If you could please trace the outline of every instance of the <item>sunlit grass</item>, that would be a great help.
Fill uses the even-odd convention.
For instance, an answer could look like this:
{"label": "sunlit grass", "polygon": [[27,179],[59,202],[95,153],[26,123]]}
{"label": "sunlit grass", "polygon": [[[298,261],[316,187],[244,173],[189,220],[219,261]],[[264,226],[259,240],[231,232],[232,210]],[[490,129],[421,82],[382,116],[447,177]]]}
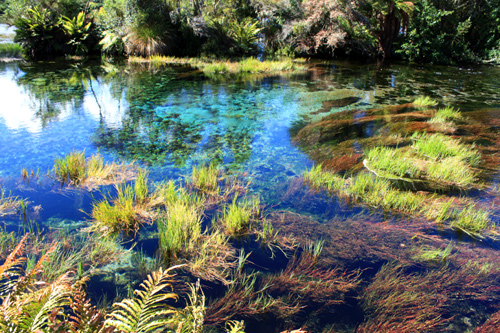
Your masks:
{"label": "sunlit grass", "polygon": [[304,180],[308,183],[314,188],[323,188],[329,192],[337,191],[341,189],[344,185],[344,178],[336,174],[324,171],[321,164],[315,164],[311,169],[307,170],[304,174]]}
{"label": "sunlit grass", "polygon": [[463,119],[463,117],[460,111],[452,107],[446,107],[444,108],[440,108],[435,114],[429,121],[430,123],[434,122],[438,123],[443,122],[457,120]]}
{"label": "sunlit grass", "polygon": [[126,235],[135,234],[144,223],[151,218],[146,217],[152,214],[148,211],[152,209],[149,193],[147,173],[140,172],[134,184],[115,185],[116,191],[116,197],[106,197],[102,200],[94,203],[91,215],[93,222],[91,229],[106,234],[113,234],[122,232]]}
{"label": "sunlit grass", "polygon": [[166,215],[161,217],[157,222],[159,234],[159,245],[162,252],[168,256],[174,256],[183,251],[188,251],[196,245],[201,235],[201,212],[198,206],[182,201],[175,201],[168,205]]}
{"label": "sunlit grass", "polygon": [[[463,208],[459,205],[455,205],[452,199],[446,200],[435,194],[428,194],[397,189],[392,187],[390,181],[367,172],[361,172],[349,178],[343,178],[327,171],[322,170],[320,166],[316,166],[305,173],[305,180],[311,187],[320,190],[326,190],[341,197],[352,199],[359,203],[363,203],[369,206],[386,210],[397,211],[408,214],[413,214],[426,217],[438,223],[449,222],[452,227],[471,234],[478,234],[488,228],[490,222],[489,213],[485,210],[476,208],[471,202],[466,203],[467,207]],[[329,187],[325,181],[327,179],[334,179],[337,184],[335,188]],[[342,180],[343,184],[339,185]]]}
{"label": "sunlit grass", "polygon": [[12,215],[16,214],[20,211],[25,211],[28,203],[24,200],[18,197],[12,196],[6,193],[5,189],[0,189],[0,216]]}
{"label": "sunlit grass", "polygon": [[258,215],[259,209],[259,200],[255,199],[252,201],[238,201],[236,196],[230,205],[227,205],[224,210],[222,218],[223,224],[225,230],[229,235],[234,236],[245,234],[249,229],[252,216]]}
{"label": "sunlit grass", "polygon": [[122,164],[104,162],[103,157],[99,154],[94,154],[86,160],[84,151],[74,151],[69,154],[55,159],[52,170],[56,179],[63,183],[68,183],[74,185],[81,184],[90,187],[124,181],[133,177],[134,173],[129,166]]}
{"label": "sunlit grass", "polygon": [[55,158],[53,170],[57,179],[64,183],[69,180],[72,184],[77,184],[87,177],[87,166],[85,158],[85,152],[81,151],[74,151],[70,153],[70,154],[60,158]]}
{"label": "sunlit grass", "polygon": [[147,58],[133,57],[129,57],[129,62],[136,62],[140,63],[145,62],[149,62],[157,64],[188,64],[194,67],[200,68],[203,72],[213,74],[221,74],[256,73],[270,73],[303,71],[307,69],[300,60],[294,59],[269,60],[261,61],[252,57],[239,60],[216,60],[205,58],[180,58],[164,56],[152,56]]}
{"label": "sunlit grass", "polygon": [[208,165],[204,166],[193,166],[192,171],[191,177],[187,180],[190,184],[192,186],[203,193],[214,194],[219,192],[218,179],[219,181],[220,171],[213,162]]}
{"label": "sunlit grass", "polygon": [[19,58],[17,59],[23,58],[24,51],[21,45],[14,43],[0,43],[0,58]]}
{"label": "sunlit grass", "polygon": [[413,146],[419,153],[428,158],[436,160],[451,157],[455,157],[473,166],[479,164],[481,157],[479,153],[472,147],[464,144],[458,140],[444,135],[436,133],[437,134],[427,135],[417,134],[412,137],[415,139]]}
{"label": "sunlit grass", "polygon": [[413,105],[419,107],[426,107],[431,106],[435,106],[439,103],[437,101],[427,96],[423,97],[424,96],[416,98],[413,102]]}
{"label": "sunlit grass", "polygon": [[470,166],[461,159],[457,157],[449,157],[442,160],[438,163],[428,163],[426,170],[427,177],[432,180],[436,182],[440,182],[449,183],[455,184],[459,186],[468,186],[472,185],[476,183],[476,174],[470,167]]}
{"label": "sunlit grass", "polygon": [[455,228],[469,234],[477,235],[488,228],[491,223],[488,211],[481,209],[477,209],[473,206],[468,206],[460,211],[451,225]]}
{"label": "sunlit grass", "polygon": [[370,169],[380,170],[391,175],[402,177],[418,177],[420,172],[415,163],[411,158],[409,154],[401,149],[394,149],[386,147],[375,147],[375,148],[368,150],[365,154],[367,162],[369,163]]}

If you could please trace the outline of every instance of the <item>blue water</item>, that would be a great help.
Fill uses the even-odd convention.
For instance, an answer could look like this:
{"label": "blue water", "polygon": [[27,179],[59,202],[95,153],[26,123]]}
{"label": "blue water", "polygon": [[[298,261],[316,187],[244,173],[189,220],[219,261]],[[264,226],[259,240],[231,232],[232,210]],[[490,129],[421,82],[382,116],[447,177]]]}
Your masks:
{"label": "blue water", "polygon": [[[229,173],[246,173],[251,181],[249,191],[260,195],[268,214],[276,210],[301,214],[312,223],[295,226],[296,232],[327,233],[310,221],[328,222],[337,217],[329,233],[343,233],[354,224],[359,229],[359,223],[350,221],[345,227],[340,222],[366,212],[366,208],[333,199],[325,194],[292,189],[301,187],[299,176],[313,164],[313,160],[291,140],[299,128],[328,114],[354,109],[364,110],[382,106],[411,102],[415,97],[424,95],[436,98],[443,104],[458,107],[465,113],[483,110],[493,120],[500,110],[500,69],[491,67],[460,68],[365,64],[342,62],[319,63],[306,73],[260,78],[238,78],[224,77],[210,79],[188,67],[153,67],[125,64],[85,64],[66,62],[32,64],[26,63],[0,64],[0,185],[5,191],[28,200],[31,207],[42,207],[33,218],[43,227],[76,229],[86,225],[93,201],[102,197],[98,190],[70,189],[63,187],[48,176],[55,160],[76,150],[84,150],[87,156],[99,152],[107,161],[132,162],[148,169],[151,181],[181,178],[190,174],[193,165],[217,162]],[[361,257],[346,265],[368,267],[373,261],[378,268],[386,259],[365,258]],[[370,218],[376,222],[398,220],[401,216],[378,211]],[[344,99],[354,97],[352,104],[324,110],[325,102]],[[0,218],[12,230],[27,222],[18,216]],[[22,167],[39,172],[40,177],[29,182],[23,181],[20,172]],[[349,236],[370,237],[372,225],[365,228],[346,232]],[[441,235],[434,230],[428,234],[448,240],[449,234]],[[498,182],[497,170],[492,170],[490,181]],[[487,194],[484,200],[494,203],[495,195]],[[367,127],[364,137],[372,135],[373,128]],[[398,241],[394,252],[407,245]],[[403,217],[406,226],[412,219]],[[369,239],[377,245],[379,240]]]}

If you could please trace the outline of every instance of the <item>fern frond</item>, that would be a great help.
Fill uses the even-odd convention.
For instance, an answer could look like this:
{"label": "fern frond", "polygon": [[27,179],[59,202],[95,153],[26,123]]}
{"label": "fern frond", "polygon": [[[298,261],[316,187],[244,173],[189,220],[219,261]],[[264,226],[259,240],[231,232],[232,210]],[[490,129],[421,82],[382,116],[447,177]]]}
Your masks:
{"label": "fern frond", "polygon": [[0,297],[4,297],[10,293],[15,287],[19,278],[24,274],[23,266],[26,261],[26,257],[21,255],[24,253],[24,246],[27,239],[27,234],[21,240],[14,250],[8,256],[5,261],[0,267]]}
{"label": "fern frond", "polygon": [[32,269],[24,273],[24,275],[19,278],[12,292],[13,294],[18,295],[22,293],[27,291],[32,292],[36,290],[33,290],[36,284],[36,278],[39,274],[43,272],[43,267],[46,262],[50,261],[50,255],[57,247],[57,243],[54,243],[38,261]]}
{"label": "fern frond", "polygon": [[[88,277],[72,286],[70,305],[73,315],[69,316],[70,322],[70,332],[75,333],[104,333],[104,315],[94,306],[92,306],[90,301],[87,296],[82,284],[85,284],[88,279]],[[115,327],[109,327],[106,331],[112,332]]]}
{"label": "fern frond", "polygon": [[21,317],[16,319],[19,321],[18,327],[22,330],[29,332],[34,332],[41,331],[49,325],[50,314],[55,312],[59,313],[63,307],[70,304],[70,278],[68,274],[64,274],[49,286],[34,293],[26,294],[22,294],[28,296],[19,299],[20,304],[16,304],[16,307],[22,309]]}
{"label": "fern frond", "polygon": [[132,299],[126,299],[119,303],[114,304],[115,310],[110,314],[105,326],[114,326],[119,330],[126,332],[143,333],[152,331],[160,327],[171,326],[174,316],[178,311],[164,303],[166,300],[178,298],[177,294],[170,292],[164,292],[165,289],[172,289],[172,276],[169,272],[181,266],[175,266],[163,271],[162,267],[148,276],[140,286],[143,290],[137,290],[133,293],[137,296]]}

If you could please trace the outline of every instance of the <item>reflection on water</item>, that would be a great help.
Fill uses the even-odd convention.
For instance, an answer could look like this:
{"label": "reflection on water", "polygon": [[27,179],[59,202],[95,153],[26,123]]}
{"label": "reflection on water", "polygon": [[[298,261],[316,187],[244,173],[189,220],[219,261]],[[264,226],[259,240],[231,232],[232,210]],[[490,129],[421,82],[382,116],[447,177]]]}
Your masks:
{"label": "reflection on water", "polygon": [[[244,171],[252,178],[251,191],[260,193],[262,200],[272,213],[269,217],[286,232],[298,238],[326,238],[325,248],[331,263],[344,268],[370,268],[371,275],[386,262],[397,256],[392,253],[397,251],[401,261],[412,262],[416,246],[445,246],[449,235],[443,238],[420,237],[427,227],[423,222],[414,220],[411,228],[390,229],[399,216],[378,212],[367,221],[356,218],[364,209],[305,189],[299,176],[312,165],[312,158],[294,145],[291,139],[302,127],[331,113],[349,110],[365,110],[380,106],[406,103],[421,95],[431,96],[460,109],[478,119],[486,119],[493,124],[500,108],[500,69],[482,67],[473,69],[344,63],[319,63],[305,74],[259,78],[254,80],[210,80],[188,67],[143,68],[139,65],[115,64],[84,65],[70,62],[35,64],[0,64],[0,146],[0,178],[5,189],[28,199],[35,205],[41,205],[42,209],[37,216],[38,222],[46,226],[66,227],[84,223],[92,201],[101,197],[97,192],[64,191],[45,178],[37,185],[21,183],[20,167],[41,171],[42,176],[52,167],[54,159],[76,150],[85,150],[87,155],[99,151],[106,160],[136,161],[148,169],[152,180],[176,179],[189,173],[193,165],[214,161],[224,166],[229,172]],[[361,151],[359,139],[371,137],[380,124],[373,121],[362,126],[356,123],[341,134],[354,154],[337,165],[338,170],[347,170],[343,164],[357,164]],[[4,222],[13,226],[23,221],[4,218]],[[364,318],[358,314],[348,317],[357,323]],[[472,249],[460,249],[472,257]],[[365,112],[356,112],[354,116],[362,118]],[[360,305],[348,300],[360,312]],[[402,268],[389,268],[400,274]],[[497,200],[489,194],[487,200]]]}

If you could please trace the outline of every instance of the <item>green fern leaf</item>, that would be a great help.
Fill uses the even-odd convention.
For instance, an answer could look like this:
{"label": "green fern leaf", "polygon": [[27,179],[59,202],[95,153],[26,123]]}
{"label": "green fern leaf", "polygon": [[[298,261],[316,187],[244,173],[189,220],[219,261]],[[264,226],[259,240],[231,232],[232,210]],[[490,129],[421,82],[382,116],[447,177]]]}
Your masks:
{"label": "green fern leaf", "polygon": [[173,322],[174,315],[177,313],[177,310],[165,304],[165,301],[169,299],[176,299],[179,297],[174,293],[162,291],[168,288],[172,288],[170,271],[180,266],[174,266],[164,271],[160,268],[157,272],[154,272],[139,286],[143,289],[134,291],[136,297],[132,299],[126,299],[119,303],[114,304],[115,310],[110,314],[105,326],[113,326],[124,332],[144,333],[149,332],[161,327],[170,326]]}

